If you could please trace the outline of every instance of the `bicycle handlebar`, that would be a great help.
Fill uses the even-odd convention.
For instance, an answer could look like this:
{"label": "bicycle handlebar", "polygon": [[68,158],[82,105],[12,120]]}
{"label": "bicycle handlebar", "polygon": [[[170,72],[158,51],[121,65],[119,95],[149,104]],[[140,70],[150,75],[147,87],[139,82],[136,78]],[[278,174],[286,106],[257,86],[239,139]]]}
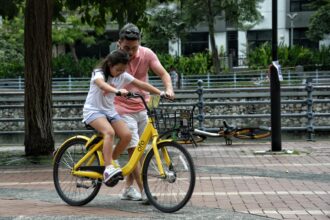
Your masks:
{"label": "bicycle handlebar", "polygon": [[[125,96],[128,98],[140,98],[142,101],[144,105],[146,110],[148,111],[146,112],[150,112],[150,110],[146,101],[143,94],[131,92],[127,92],[129,93]],[[162,95],[160,97],[164,99],[174,101],[165,95],[167,94]],[[122,94],[115,94],[120,96]]]}

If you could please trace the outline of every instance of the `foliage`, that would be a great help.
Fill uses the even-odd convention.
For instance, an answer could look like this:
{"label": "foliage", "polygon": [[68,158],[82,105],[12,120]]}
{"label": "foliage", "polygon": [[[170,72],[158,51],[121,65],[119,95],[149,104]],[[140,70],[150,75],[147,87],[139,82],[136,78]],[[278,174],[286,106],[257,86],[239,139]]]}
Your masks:
{"label": "foliage", "polygon": [[22,16],[19,16],[10,21],[4,18],[2,26],[0,26],[0,78],[8,77],[12,77],[23,76],[24,66],[24,59],[23,36],[23,21]]}
{"label": "foliage", "polygon": [[176,5],[162,4],[163,5],[156,6],[152,9],[147,12],[148,25],[144,29],[143,42],[147,47],[151,48],[156,52],[160,53],[164,53],[168,52],[168,41],[176,39],[178,36],[182,38],[184,33],[184,25],[180,19],[180,15],[177,9]]}
{"label": "foliage", "polygon": [[[290,48],[284,45],[280,45],[278,48],[278,53],[279,63],[284,67],[293,67],[298,65],[302,65],[306,67],[315,67],[316,65],[325,67],[329,66],[330,60],[330,47],[323,47],[319,50],[314,50],[295,45],[294,47]],[[247,56],[249,68],[254,69],[267,68],[272,61],[271,52],[271,45],[268,43],[264,43],[264,44],[250,51]]]}
{"label": "foliage", "polygon": [[63,13],[64,8],[72,11],[76,11],[80,16],[82,22],[91,25],[89,26],[100,28],[101,26],[103,29],[108,21],[106,17],[110,15],[110,20],[115,21],[119,24],[119,28],[128,22],[137,23],[143,23],[144,19],[147,0],[136,1],[132,0],[110,0],[106,1],[90,0],[79,1],[75,0],[56,0],[54,9],[54,17],[61,20],[65,19],[65,15]]}
{"label": "foliage", "polygon": [[219,55],[217,49],[218,47],[215,43],[215,28],[214,26],[217,19],[224,19],[224,15],[227,15],[225,19],[236,27],[243,27],[246,22],[252,23],[261,20],[261,15],[257,7],[259,3],[264,0],[240,0],[242,1],[224,0],[220,1],[216,0],[181,0],[183,16],[183,19],[186,23],[188,27],[194,28],[202,22],[206,22],[208,25],[212,55],[214,69],[216,73],[220,73],[220,64],[218,56]]}
{"label": "foliage", "polygon": [[319,1],[315,1],[313,7],[318,10],[312,16],[310,19],[310,23],[308,33],[307,31],[307,36],[311,39],[315,41],[318,41],[323,39],[325,34],[330,34],[330,27],[329,23],[330,19],[330,0],[323,0]]}
{"label": "foliage", "polygon": [[80,19],[75,15],[71,15],[66,18],[66,22],[57,22],[53,25],[52,34],[52,39],[54,44],[67,44],[71,45],[75,43],[77,41],[81,41],[87,45],[91,45],[95,43],[95,38],[87,34],[89,33],[85,30],[89,27],[87,27],[81,23]]}
{"label": "foliage", "polygon": [[196,75],[198,74],[203,75],[210,71],[211,56],[210,54],[202,53],[197,53],[190,56],[186,56],[176,57],[166,54],[162,54],[158,55],[160,61],[163,65],[165,69],[169,70],[172,66],[176,69],[178,73],[186,75]]}
{"label": "foliage", "polygon": [[22,0],[0,0],[0,14],[3,18],[8,19],[13,19],[19,14],[20,10],[20,6],[22,2]]}
{"label": "foliage", "polygon": [[53,58],[52,63],[53,77],[66,77],[70,75],[73,77],[79,77],[90,76],[90,74],[92,70],[96,65],[98,61],[96,58],[88,58],[86,57],[79,60],[77,64],[74,60],[71,54],[67,54],[65,55],[61,55],[55,58]]}

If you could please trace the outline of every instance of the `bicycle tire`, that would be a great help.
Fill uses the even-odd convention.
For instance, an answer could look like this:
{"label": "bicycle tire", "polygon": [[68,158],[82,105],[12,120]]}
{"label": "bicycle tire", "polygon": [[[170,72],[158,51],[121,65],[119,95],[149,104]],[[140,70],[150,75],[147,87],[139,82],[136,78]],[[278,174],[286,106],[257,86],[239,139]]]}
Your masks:
{"label": "bicycle tire", "polygon": [[259,139],[266,138],[270,136],[271,136],[271,132],[269,130],[260,128],[240,128],[242,129],[237,129],[233,134],[234,137],[241,139]]}
{"label": "bicycle tire", "polygon": [[[150,203],[159,210],[163,212],[170,213],[175,212],[183,208],[190,199],[194,190],[196,178],[195,170],[192,158],[188,151],[181,145],[175,142],[164,142],[157,145],[161,160],[166,175],[164,177],[160,176],[153,150],[149,151],[143,164],[142,173],[143,184],[145,192]],[[163,152],[163,151],[167,150],[171,163],[167,166]]]}
{"label": "bicycle tire", "polygon": [[[75,163],[85,155],[88,150],[85,146],[86,140],[78,137],[67,142],[59,150],[54,160],[53,173],[53,177],[55,188],[61,199],[70,205],[75,206],[81,206],[86,204],[93,200],[98,193],[100,189],[102,184],[102,180],[73,176],[71,172],[73,167]],[[100,166],[100,159],[97,153],[94,153],[95,159],[91,165]]]}
{"label": "bicycle tire", "polygon": [[188,131],[185,135],[181,135],[180,132],[181,132],[180,129],[176,129],[165,132],[165,133],[160,135],[160,139],[170,139],[179,144],[185,145],[186,144],[192,144],[199,143],[203,142],[206,138],[206,136],[189,132]]}

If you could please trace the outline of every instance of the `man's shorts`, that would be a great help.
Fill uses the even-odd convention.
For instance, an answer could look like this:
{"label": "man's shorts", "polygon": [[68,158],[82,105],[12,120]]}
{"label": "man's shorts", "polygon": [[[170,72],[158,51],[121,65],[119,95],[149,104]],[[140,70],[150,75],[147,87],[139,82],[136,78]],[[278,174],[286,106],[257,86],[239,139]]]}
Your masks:
{"label": "man's shorts", "polygon": [[142,134],[147,123],[147,113],[146,111],[143,111],[135,113],[121,115],[122,118],[126,123],[131,132],[132,136],[132,139],[130,143],[128,144],[127,148],[134,148],[138,145],[139,139]]}

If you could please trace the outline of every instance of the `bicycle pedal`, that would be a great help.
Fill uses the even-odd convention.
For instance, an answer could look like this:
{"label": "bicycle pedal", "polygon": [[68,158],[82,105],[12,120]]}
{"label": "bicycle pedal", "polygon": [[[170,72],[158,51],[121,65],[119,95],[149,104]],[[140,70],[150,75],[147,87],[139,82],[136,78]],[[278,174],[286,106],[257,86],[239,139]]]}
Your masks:
{"label": "bicycle pedal", "polygon": [[105,182],[104,182],[106,186],[111,187],[113,187],[118,184],[119,181],[124,179],[123,175],[121,173],[111,178],[109,181]]}

